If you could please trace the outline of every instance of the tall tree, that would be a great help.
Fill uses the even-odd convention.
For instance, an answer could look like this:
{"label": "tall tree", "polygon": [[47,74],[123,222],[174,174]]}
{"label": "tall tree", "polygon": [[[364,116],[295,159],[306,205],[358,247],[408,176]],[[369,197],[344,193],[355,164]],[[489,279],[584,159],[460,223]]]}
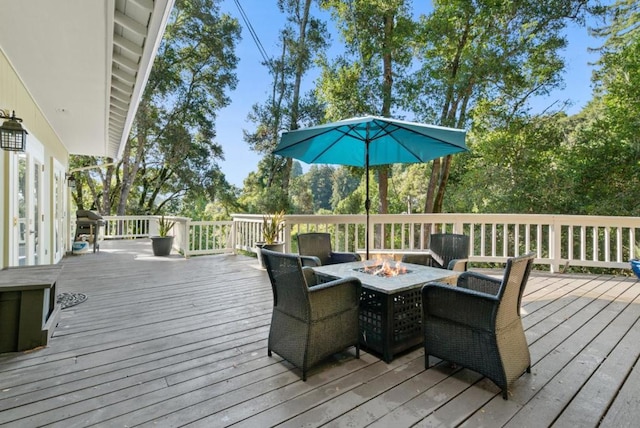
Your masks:
{"label": "tall tree", "polygon": [[[470,112],[481,100],[490,100],[491,108],[487,112],[502,126],[507,126],[510,121],[527,111],[528,100],[537,95],[544,95],[561,84],[561,72],[564,66],[560,51],[567,43],[562,31],[569,19],[581,19],[587,0],[563,0],[551,2],[541,2],[537,0],[516,0],[507,2],[456,0],[435,0],[433,13],[420,18],[420,33],[416,40],[416,49],[423,64],[415,76],[414,86],[410,89],[413,94],[407,107],[416,112],[420,119],[462,129],[469,124]],[[434,160],[425,201],[425,212],[442,212],[444,195],[451,168],[452,156]]]}
{"label": "tall tree", "polygon": [[[390,117],[399,104],[398,99],[400,95],[395,87],[402,84],[403,77],[411,62],[410,40],[413,34],[413,24],[410,16],[409,2],[405,0],[320,0],[322,7],[331,11],[345,42],[346,54],[339,57],[331,63],[325,57],[319,92],[323,100],[328,104],[326,117],[329,121],[343,119],[347,117],[372,114]],[[377,168],[380,199],[379,213],[388,213],[388,167],[384,166]]]}
{"label": "tall tree", "polygon": [[566,138],[573,124],[563,113],[535,116],[524,116],[515,118],[509,122],[507,127],[494,128],[490,113],[482,114],[483,106],[477,106],[474,121],[474,131],[471,137],[474,143],[474,149],[465,163],[465,173],[458,183],[453,182],[450,205],[464,212],[539,213],[565,212],[573,207],[571,177],[564,160],[568,155],[569,149]]}
{"label": "tall tree", "polygon": [[313,202],[314,212],[317,212],[321,210],[331,210],[331,200],[333,184],[333,177],[335,170],[332,166],[324,165],[312,165],[307,173],[307,178],[309,187],[313,196]]}
{"label": "tall tree", "polygon": [[[278,8],[286,15],[287,23],[280,33],[280,50],[277,58],[269,59],[266,64],[272,77],[271,93],[265,102],[254,104],[248,118],[256,124],[256,129],[250,132],[244,131],[244,138],[253,150],[264,154],[268,159],[265,165],[269,165],[268,178],[264,184],[269,188],[277,186],[282,190],[278,192],[284,199],[289,198],[289,187],[291,178],[292,158],[284,159],[270,154],[279,141],[280,132],[298,129],[301,124],[309,125],[317,122],[321,109],[312,93],[304,95],[302,91],[303,78],[312,67],[315,54],[323,50],[327,44],[328,35],[325,24],[311,14],[312,0],[278,0]],[[289,203],[284,201],[279,205],[283,206]]]}
{"label": "tall tree", "polygon": [[610,4],[594,7],[594,13],[605,19],[605,24],[591,29],[592,35],[606,39],[600,51],[609,52],[616,52],[633,43],[640,38],[640,4],[635,0],[617,0]]}
{"label": "tall tree", "polygon": [[594,75],[595,97],[577,117],[575,129],[571,136],[571,151],[567,157],[567,169],[572,168],[574,188],[573,192],[577,205],[576,212],[594,215],[637,215],[640,210],[636,189],[640,186],[640,138],[637,131],[640,126],[640,41],[640,5],[636,2],[620,0],[603,9],[607,20],[604,26],[595,30],[594,34],[605,39],[600,51],[602,55],[598,63],[599,67]]}
{"label": "tall tree", "polygon": [[177,0],[168,23],[135,119],[121,159],[116,166],[108,167],[102,178],[102,203],[113,203],[117,215],[123,215],[128,212],[157,212],[163,205],[189,194],[214,195],[214,184],[220,177],[216,161],[222,158],[222,147],[214,142],[216,112],[230,102],[226,92],[236,87],[234,70],[237,63],[234,48],[240,34],[239,23],[234,19],[219,12],[219,0]]}
{"label": "tall tree", "polygon": [[332,210],[336,208],[340,201],[348,197],[358,186],[360,181],[359,177],[352,172],[355,168],[343,166],[339,166],[335,171],[333,177],[331,203]]}

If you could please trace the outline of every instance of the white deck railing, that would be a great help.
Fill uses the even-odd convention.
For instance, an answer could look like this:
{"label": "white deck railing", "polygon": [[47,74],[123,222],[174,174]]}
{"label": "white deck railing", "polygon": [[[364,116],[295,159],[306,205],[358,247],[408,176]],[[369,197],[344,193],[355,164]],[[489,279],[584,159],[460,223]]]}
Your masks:
{"label": "white deck railing", "polygon": [[149,229],[151,216],[106,216],[102,218],[105,222],[104,231],[104,239],[111,239],[138,238],[148,237],[150,233]]}
{"label": "white deck railing", "polygon": [[[552,271],[556,272],[567,266],[614,268],[628,268],[630,259],[634,257],[634,250],[640,243],[640,217],[573,216],[569,215],[472,214],[402,214],[398,215],[370,215],[370,254],[399,255],[406,252],[422,251],[428,248],[428,233],[442,232],[463,233],[469,235],[472,243],[470,258],[471,262],[504,262],[509,257],[523,254],[533,251],[536,255],[536,264],[549,265]],[[295,235],[310,231],[322,231],[332,233],[333,247],[336,251],[355,251],[365,254],[365,215],[288,215],[283,238],[286,244],[285,251],[295,252]],[[249,250],[260,237],[261,215],[233,215],[236,226],[236,249]]]}
{"label": "white deck railing", "polygon": [[[471,262],[503,262],[509,257],[533,251],[536,255],[536,264],[549,265],[552,271],[558,271],[567,266],[614,268],[628,268],[628,261],[634,257],[634,249],[640,245],[640,217],[574,216],[566,215],[482,214],[403,214],[399,215],[370,215],[370,254],[397,256],[403,253],[428,249],[428,233],[443,232],[463,233],[470,236],[472,244],[470,258]],[[176,225],[173,229],[175,249],[187,256],[239,251],[255,251],[255,242],[261,241],[262,215],[234,214],[232,221],[207,222],[175,217]],[[285,221],[286,226],[280,238],[285,241],[285,251],[297,252],[295,237],[298,233],[317,231],[332,233],[334,250],[365,252],[366,217],[362,215],[286,215]],[[104,239],[117,239],[147,237],[157,232],[157,216],[108,216]]]}
{"label": "white deck railing", "polygon": [[[169,234],[174,236],[173,248],[186,257],[199,255],[234,252],[233,237],[234,221],[226,221],[209,222],[205,221],[193,221],[189,218],[181,217],[165,216],[168,220],[175,221],[174,227],[170,230]],[[158,234],[158,220],[160,216],[104,216],[105,226],[103,235],[104,239],[128,239],[147,238]]]}

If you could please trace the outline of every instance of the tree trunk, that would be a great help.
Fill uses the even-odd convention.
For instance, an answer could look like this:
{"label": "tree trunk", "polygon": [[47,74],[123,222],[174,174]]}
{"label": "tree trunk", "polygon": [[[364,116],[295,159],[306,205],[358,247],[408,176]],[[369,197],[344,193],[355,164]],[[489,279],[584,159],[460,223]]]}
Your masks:
{"label": "tree trunk", "polygon": [[[273,68],[274,78],[272,89],[272,104],[271,108],[272,120],[270,131],[271,147],[275,148],[278,142],[279,132],[281,128],[282,120],[281,111],[282,113],[282,105],[285,94],[286,87],[284,66],[286,57],[287,47],[286,35],[283,42],[280,60],[280,68]],[[267,188],[271,187],[279,168],[279,163],[272,159],[271,166],[268,173],[268,179]],[[282,186],[282,182],[278,185]],[[269,155],[273,158],[275,156]]]}
{"label": "tree trunk", "polygon": [[378,169],[379,195],[380,202],[379,205],[379,212],[382,214],[388,214],[388,166],[383,166]]}
{"label": "tree trunk", "polygon": [[446,187],[448,180],[450,168],[452,157],[452,155],[449,155],[444,158],[444,160],[439,180],[439,184],[435,199],[433,204],[434,212],[441,213],[443,208],[443,201]]}
{"label": "tree trunk", "polygon": [[439,177],[441,165],[441,159],[439,158],[434,159],[428,186],[427,193],[425,200],[424,213],[433,213],[435,193],[435,187]]}
{"label": "tree trunk", "polygon": [[[103,188],[102,191],[102,209],[103,215],[111,215],[112,201],[112,196],[113,190],[111,185],[112,181],[113,173],[113,165],[106,166],[106,171],[104,176],[102,179]],[[113,158],[106,158],[106,163],[113,163]]]}
{"label": "tree trunk", "polygon": [[[444,103],[441,112],[440,125],[453,126],[456,122],[456,116],[459,103],[455,96],[455,82],[457,81],[461,58],[465,47],[468,43],[472,22],[468,19],[457,46],[456,52],[449,68],[450,69],[449,82]],[[425,201],[425,213],[437,213],[442,211],[442,205],[450,168],[451,156],[447,156],[443,162],[439,159],[434,159],[431,176],[429,181],[427,195]],[[466,103],[463,103],[463,107],[466,108]]]}
{"label": "tree trunk", "polygon": [[[394,15],[393,11],[388,11],[384,16],[384,29],[383,62],[383,82],[382,93],[383,103],[381,112],[383,117],[391,117],[393,77],[393,61],[391,49],[393,41],[394,25]],[[378,172],[378,181],[380,204],[380,213],[384,214],[388,213],[388,176],[389,166],[381,166]]]}
{"label": "tree trunk", "polygon": [[[310,8],[312,0],[305,0],[303,11],[299,26],[299,30],[295,62],[295,74],[290,119],[290,130],[295,130],[299,128],[299,110],[301,82],[304,71],[304,67],[306,48],[306,29],[308,21]],[[287,158],[282,177],[282,187],[285,196],[289,197],[290,176],[293,162],[292,158]]]}
{"label": "tree trunk", "polygon": [[[151,125],[152,122],[149,117],[148,103],[142,102],[139,107],[136,120],[136,139],[128,138],[124,148],[121,162],[122,168],[122,179],[119,202],[117,209],[117,215],[126,215],[127,204],[132,186],[144,161],[145,149],[148,142],[147,135],[147,130]],[[135,153],[132,161],[132,146],[135,140]]]}

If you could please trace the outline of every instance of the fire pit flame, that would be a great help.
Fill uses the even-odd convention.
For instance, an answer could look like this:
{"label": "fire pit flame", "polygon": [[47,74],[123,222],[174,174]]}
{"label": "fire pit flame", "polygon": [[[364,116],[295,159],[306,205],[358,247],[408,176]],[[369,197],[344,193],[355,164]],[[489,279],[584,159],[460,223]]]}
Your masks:
{"label": "fire pit flame", "polygon": [[377,276],[382,277],[392,277],[408,273],[409,272],[406,267],[399,262],[395,262],[388,260],[377,260],[376,264],[363,267],[364,268],[357,269],[358,271]]}

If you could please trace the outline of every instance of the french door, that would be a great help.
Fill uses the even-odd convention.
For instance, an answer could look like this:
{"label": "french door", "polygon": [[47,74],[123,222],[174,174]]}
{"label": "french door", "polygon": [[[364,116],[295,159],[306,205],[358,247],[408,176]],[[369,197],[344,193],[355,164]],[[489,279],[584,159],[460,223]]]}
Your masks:
{"label": "french door", "polygon": [[43,249],[46,244],[46,235],[44,231],[44,216],[43,186],[44,172],[43,151],[41,145],[32,139],[30,140],[31,149],[24,153],[16,153],[14,160],[15,172],[14,177],[17,182],[16,190],[13,196],[13,216],[14,230],[13,249],[11,259],[11,265],[25,266],[30,265],[36,265],[44,263],[43,258]]}

